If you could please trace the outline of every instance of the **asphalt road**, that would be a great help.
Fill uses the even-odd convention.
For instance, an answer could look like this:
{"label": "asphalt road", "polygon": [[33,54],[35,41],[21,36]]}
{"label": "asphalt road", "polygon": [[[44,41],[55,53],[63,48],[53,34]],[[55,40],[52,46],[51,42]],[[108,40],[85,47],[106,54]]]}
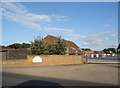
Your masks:
{"label": "asphalt road", "polygon": [[[20,86],[29,86],[29,87],[30,88],[30,86],[36,86],[34,87],[37,88],[39,88],[45,86],[57,86],[61,88],[65,87],[66,86],[117,86],[118,78],[118,70],[119,66],[116,64],[89,64],[85,65],[75,65],[61,66],[57,66],[39,67],[33,67],[15,68],[3,68],[2,79],[2,85],[5,86],[15,86],[12,88],[16,88]],[[40,87],[36,87],[37,86],[39,86]]]}
{"label": "asphalt road", "polygon": [[42,86],[40,87],[47,86],[58,86],[62,88],[62,87],[69,86],[113,86],[115,85],[106,84],[91,82],[80,81],[74,80],[57,79],[51,78],[42,77],[32,76],[18,74],[10,73],[3,73],[3,81],[2,79],[3,83],[2,86],[11,86],[12,88],[16,88],[20,86],[36,86],[34,87],[39,86],[39,87]]}

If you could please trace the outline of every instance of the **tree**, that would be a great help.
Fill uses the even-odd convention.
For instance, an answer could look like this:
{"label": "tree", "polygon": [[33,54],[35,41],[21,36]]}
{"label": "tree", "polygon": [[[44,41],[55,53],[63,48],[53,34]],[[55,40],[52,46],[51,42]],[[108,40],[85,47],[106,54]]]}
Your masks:
{"label": "tree", "polygon": [[37,55],[45,54],[46,55],[52,55],[53,54],[62,55],[66,54],[66,43],[60,38],[62,37],[58,37],[58,39],[56,43],[57,44],[50,45],[49,43],[45,42],[43,38],[39,37],[38,37],[32,42],[31,43],[31,53]]}
{"label": "tree", "polygon": [[108,50],[114,52],[112,53],[117,53],[115,48],[108,48]]}
{"label": "tree", "polygon": [[30,48],[30,44],[26,43],[22,43],[21,46],[21,48]]}
{"label": "tree", "polygon": [[18,43],[13,43],[15,44],[8,45],[7,48],[12,48],[16,49],[21,48],[21,45]]}
{"label": "tree", "polygon": [[0,48],[4,49],[6,47],[3,45],[1,45]]}
{"label": "tree", "polygon": [[44,38],[38,37],[32,42],[31,43],[31,53],[34,54],[38,55],[43,54],[44,54],[44,48],[45,44],[44,46],[45,43],[43,39]]}
{"label": "tree", "polygon": [[89,48],[82,48],[82,50],[87,51],[91,51],[91,49]]}
{"label": "tree", "polygon": [[111,50],[113,53],[117,53],[115,48],[107,48],[106,50],[106,48],[102,50],[106,53],[110,53]]}
{"label": "tree", "polygon": [[59,39],[58,40],[55,46],[56,50],[55,54],[59,55],[63,55],[66,54],[66,50],[67,50],[66,46],[66,42],[62,39],[61,40],[61,36],[57,38]]}
{"label": "tree", "polygon": [[45,42],[44,53],[46,55],[51,55],[52,53],[52,46],[50,44],[46,43]]}
{"label": "tree", "polygon": [[21,43],[23,44],[18,43],[14,43],[14,44],[9,45],[4,48],[8,48],[19,49],[24,49],[22,48],[26,49],[24,48],[30,48],[30,44],[26,43]]}

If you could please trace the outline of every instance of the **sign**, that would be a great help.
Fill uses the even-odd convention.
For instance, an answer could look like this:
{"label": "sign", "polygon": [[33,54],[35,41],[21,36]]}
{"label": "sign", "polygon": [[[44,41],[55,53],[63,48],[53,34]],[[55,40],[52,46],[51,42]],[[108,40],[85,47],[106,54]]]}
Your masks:
{"label": "sign", "polygon": [[35,56],[32,61],[33,63],[37,63],[42,62],[42,58],[38,56]]}

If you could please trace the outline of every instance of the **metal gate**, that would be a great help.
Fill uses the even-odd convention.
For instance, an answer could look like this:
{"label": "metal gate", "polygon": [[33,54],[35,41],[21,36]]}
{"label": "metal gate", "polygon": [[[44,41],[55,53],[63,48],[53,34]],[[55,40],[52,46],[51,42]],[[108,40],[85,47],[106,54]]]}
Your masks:
{"label": "metal gate", "polygon": [[116,55],[116,57],[107,57],[101,58],[103,57],[97,58],[86,58],[88,59],[87,62],[88,63],[102,63],[100,64],[104,63],[102,64],[107,63],[120,63],[119,59]]}
{"label": "metal gate", "polygon": [[105,58],[99,57],[100,58],[95,57],[93,58],[89,57],[85,57],[86,61],[86,63],[91,64],[95,64],[99,63],[97,64],[102,63],[100,64],[104,63],[102,64],[107,63],[120,63],[120,58],[118,56],[112,57],[113,56],[109,57],[103,57]]}

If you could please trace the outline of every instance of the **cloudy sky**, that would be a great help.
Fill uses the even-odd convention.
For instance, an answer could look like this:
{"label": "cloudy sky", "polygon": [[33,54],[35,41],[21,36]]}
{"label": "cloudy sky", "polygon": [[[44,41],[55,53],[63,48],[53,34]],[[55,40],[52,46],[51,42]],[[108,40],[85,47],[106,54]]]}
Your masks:
{"label": "cloudy sky", "polygon": [[96,50],[101,50],[105,48],[112,47],[116,47],[118,44],[118,3],[116,2],[73,2],[45,2],[2,2],[2,37],[3,39],[2,44],[4,45],[8,45],[14,43],[21,43],[25,42],[28,43],[36,37],[39,36],[45,37],[48,33],[49,34],[56,36],[62,36],[62,38],[75,42],[80,48],[90,48]]}

